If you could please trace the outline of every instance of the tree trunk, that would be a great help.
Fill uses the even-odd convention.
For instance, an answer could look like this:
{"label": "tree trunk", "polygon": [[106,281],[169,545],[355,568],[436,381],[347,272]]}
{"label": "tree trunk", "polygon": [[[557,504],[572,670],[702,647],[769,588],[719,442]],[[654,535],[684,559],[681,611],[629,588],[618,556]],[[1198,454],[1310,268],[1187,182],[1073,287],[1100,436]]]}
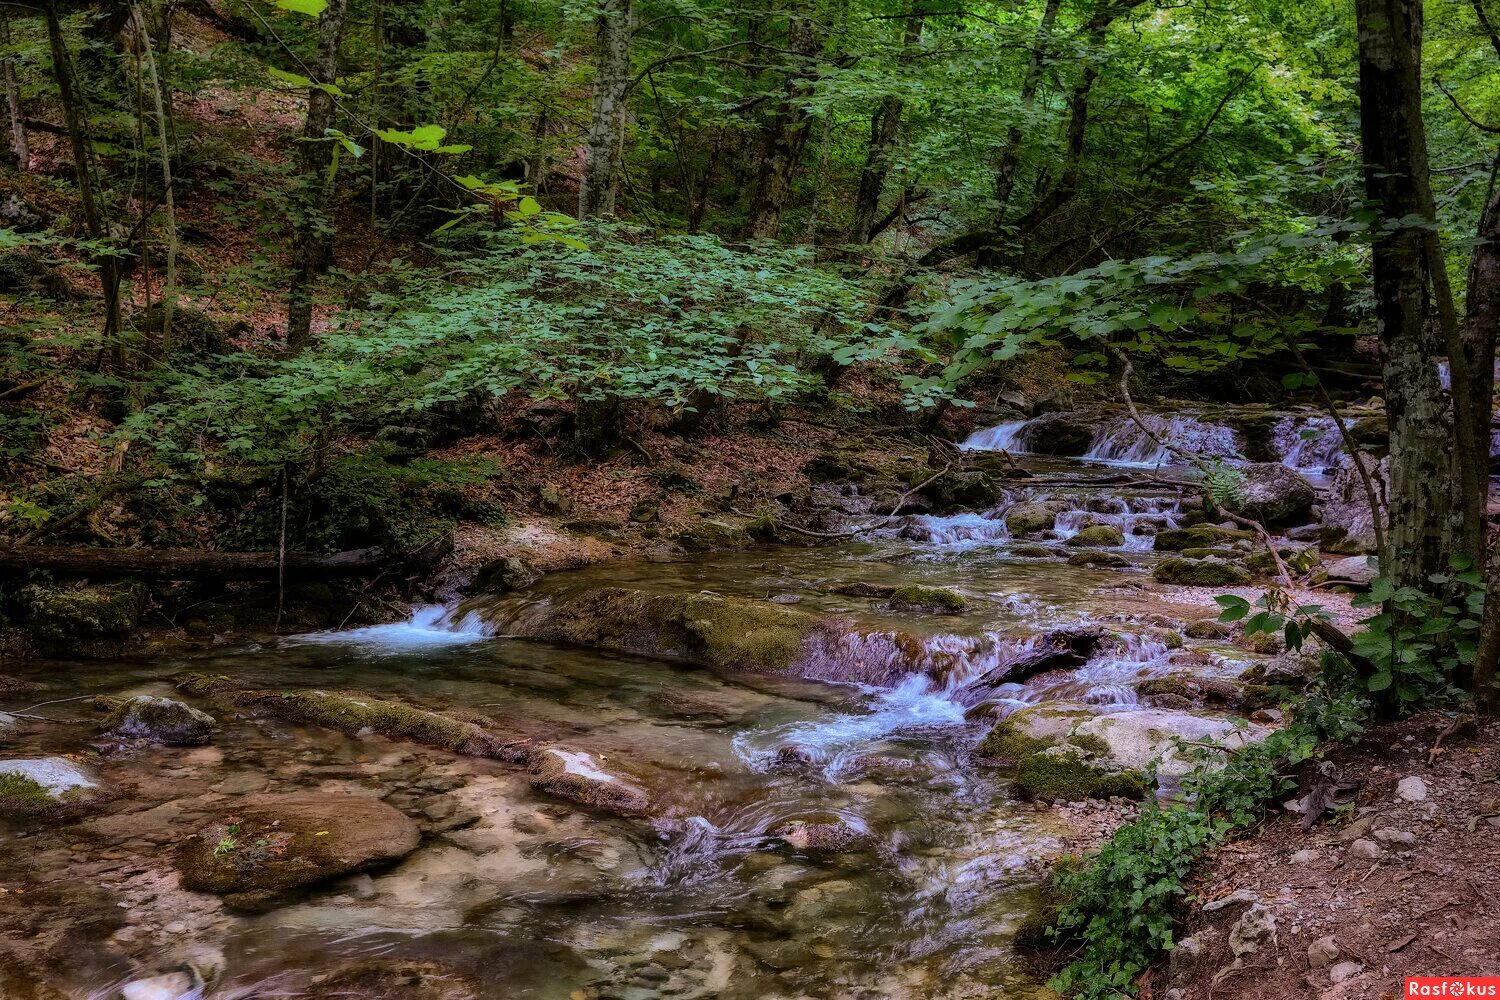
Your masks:
{"label": "tree trunk", "polygon": [[[1500,161],[1498,156],[1492,171],[1489,195],[1477,232],[1479,238],[1472,253],[1468,277],[1467,310],[1464,332],[1464,349],[1470,360],[1470,393],[1486,422],[1484,439],[1488,444],[1488,421],[1491,413],[1495,348],[1500,340],[1500,186],[1496,182]],[[1500,659],[1500,538],[1491,543],[1487,576],[1487,594],[1472,679],[1474,697],[1480,709],[1491,714],[1500,709],[1500,692],[1496,688],[1497,663]]]}
{"label": "tree trunk", "polygon": [[[1034,107],[1036,94],[1048,53],[1050,39],[1060,6],[1060,0],[1047,0],[1019,95],[1023,112],[1028,112]],[[1003,227],[1014,190],[1019,164],[1019,156],[1023,135],[1022,126],[1018,123],[1009,127],[1006,146],[996,167],[995,193],[998,204],[995,225],[997,232]]]}
{"label": "tree trunk", "polygon": [[1429,172],[1421,111],[1420,68],[1422,29],[1420,0],[1357,0],[1362,138],[1364,151],[1366,196],[1378,209],[1372,256],[1376,314],[1380,330],[1390,442],[1389,551],[1382,554],[1382,573],[1400,586],[1428,587],[1427,577],[1443,568],[1445,535],[1449,513],[1449,430],[1435,362],[1437,344],[1429,314],[1429,275],[1422,228],[1399,221],[1411,217],[1430,218],[1420,194]]}
{"label": "tree trunk", "polygon": [[[789,198],[794,173],[800,160],[810,128],[810,120],[801,105],[801,99],[810,79],[807,66],[799,64],[789,68],[784,88],[784,97],[763,129],[756,175],[745,234],[752,239],[774,239],[779,232],[781,220]],[[798,15],[789,19],[787,48],[803,59],[810,60],[818,51],[821,42],[809,18]]]}
{"label": "tree trunk", "polygon": [[[904,106],[903,99],[894,95],[888,95],[881,100],[871,120],[870,142],[856,193],[852,242],[866,245],[873,237],[880,199],[889,172],[891,155],[899,133]],[[903,37],[903,49],[910,49],[920,41],[924,20],[919,11],[913,10]],[[904,52],[901,62],[908,61]]]}
{"label": "tree trunk", "polygon": [[[44,11],[55,78],[75,164],[81,207],[90,236],[97,241],[107,239],[109,234],[100,209],[94,184],[93,164],[79,107],[70,58],[62,32],[56,0],[46,0]],[[120,315],[120,278],[116,257],[104,253],[94,259],[99,270],[105,306],[104,342],[111,350],[115,367],[120,370],[126,366]]]}
{"label": "tree trunk", "polygon": [[632,0],[603,0],[597,26],[597,62],[592,94],[585,163],[579,190],[579,218],[614,216],[621,171],[621,154],[627,108],[626,99],[630,81],[630,57],[634,15]]}
{"label": "tree trunk", "polygon": [[[0,59],[0,77],[3,81],[10,126],[10,145],[19,170],[25,171],[29,169],[29,146],[14,67],[14,58],[7,52]],[[0,13],[0,46],[9,46],[11,40],[9,15]]]}
{"label": "tree trunk", "polygon": [[[0,570],[19,571],[44,570],[58,574],[93,576],[132,576],[171,580],[235,580],[276,578],[279,570],[279,552],[227,552],[181,549],[102,548],[79,546],[0,545]],[[326,556],[302,553],[286,553],[286,573],[302,577],[348,576],[373,573],[389,566],[393,560],[377,548],[348,551]]]}
{"label": "tree trunk", "polygon": [[[335,107],[333,96],[315,86],[309,88],[308,107],[301,146],[303,211],[294,251],[292,283],[289,295],[286,345],[289,352],[298,353],[310,344],[314,287],[331,245],[333,178],[326,176],[334,149],[324,134],[332,126]],[[319,18],[317,54],[308,66],[313,84],[331,84],[335,82],[347,0],[330,0]]]}
{"label": "tree trunk", "polygon": [[164,361],[170,357],[172,347],[171,338],[173,310],[176,305],[178,240],[173,183],[171,147],[168,139],[170,94],[159,75],[157,61],[146,21],[139,4],[131,4],[139,33],[157,121],[157,134],[163,177],[167,235],[165,278],[162,297],[162,323],[159,357]]}

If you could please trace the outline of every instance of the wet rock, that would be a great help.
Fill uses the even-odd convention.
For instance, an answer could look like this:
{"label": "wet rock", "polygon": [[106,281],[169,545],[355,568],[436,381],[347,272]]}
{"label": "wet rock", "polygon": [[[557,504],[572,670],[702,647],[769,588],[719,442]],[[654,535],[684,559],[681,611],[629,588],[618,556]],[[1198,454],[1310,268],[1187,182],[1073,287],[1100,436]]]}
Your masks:
{"label": "wet rock", "polygon": [[1273,911],[1258,903],[1249,908],[1232,927],[1229,936],[1229,946],[1238,963],[1261,950],[1265,946],[1274,944],[1277,938],[1277,922]]}
{"label": "wet rock", "polygon": [[1071,508],[1066,501],[1030,501],[1016,504],[1009,508],[1005,516],[1006,528],[1013,537],[1035,534],[1053,529],[1059,514]]}
{"label": "wet rock", "polygon": [[194,992],[196,988],[191,976],[187,972],[179,971],[127,983],[119,991],[120,1000],[177,1000]]}
{"label": "wet rock", "polygon": [[1030,410],[1032,414],[1038,416],[1051,413],[1065,413],[1075,409],[1074,394],[1072,387],[1066,385],[1060,388],[1042,393],[1031,403]]}
{"label": "wet rock", "polygon": [[981,471],[966,472],[948,472],[922,487],[919,493],[928,498],[941,510],[962,509],[986,509],[993,506],[999,501],[1001,493],[998,485],[989,474]]}
{"label": "wet rock", "polygon": [[480,994],[476,986],[456,970],[429,963],[398,960],[375,959],[344,964],[335,971],[318,978],[302,996],[309,1000],[479,1000]]}
{"label": "wet rock", "polygon": [[1332,935],[1319,938],[1311,943],[1307,950],[1309,965],[1313,970],[1324,968],[1334,963],[1340,955],[1340,948]]}
{"label": "wet rock", "polygon": [[1364,860],[1376,860],[1383,856],[1384,850],[1375,841],[1363,838],[1353,840],[1348,849],[1348,855],[1353,858]]}
{"label": "wet rock", "polygon": [[1346,583],[1358,586],[1369,586],[1378,575],[1378,569],[1371,565],[1372,558],[1364,555],[1355,555],[1340,559],[1326,565],[1323,569],[1329,581]]}
{"label": "wet rock", "polygon": [[677,534],[675,542],[691,553],[743,547],[752,541],[746,529],[714,519],[705,519],[700,522],[684,529]]}
{"label": "wet rock", "polygon": [[933,588],[914,585],[899,587],[891,593],[890,605],[893,610],[948,615],[960,614],[967,610],[968,602],[963,596],[952,590],[944,588]]}
{"label": "wet rock", "polygon": [[[1045,545],[1031,544],[1019,544],[1011,547],[1008,552],[1009,555],[1020,558],[1052,558],[1065,554],[1061,551]],[[1072,558],[1078,558],[1095,555],[1108,555],[1104,553],[1077,553]]]}
{"label": "wet rock", "polygon": [[473,593],[504,593],[524,589],[532,584],[537,578],[536,572],[522,560],[513,556],[505,556],[490,561],[482,565],[475,574],[470,589]]}
{"label": "wet rock", "polygon": [[797,850],[819,853],[841,853],[852,849],[865,840],[866,835],[840,820],[826,822],[795,821],[777,828],[773,833]]}
{"label": "wet rock", "polygon": [[1251,573],[1242,567],[1231,563],[1208,560],[1195,560],[1175,558],[1163,561],[1154,568],[1152,576],[1156,582],[1186,586],[1235,586],[1249,583],[1252,579]]}
{"label": "wet rock", "polygon": [[1029,452],[1041,455],[1072,457],[1084,455],[1092,445],[1096,428],[1094,422],[1072,412],[1055,412],[1042,415],[1028,422],[1017,435],[1017,440]]}
{"label": "wet rock", "polygon": [[1103,524],[1095,524],[1081,529],[1071,537],[1067,539],[1065,544],[1074,547],[1117,547],[1124,544],[1124,534],[1118,526]]}
{"label": "wet rock", "polygon": [[146,586],[136,581],[121,581],[112,584],[77,587],[58,584],[33,584],[23,588],[18,595],[18,603],[24,615],[27,629],[40,646],[52,654],[86,657],[113,655],[136,629],[146,596]]}
{"label": "wet rock", "polygon": [[1219,640],[1228,639],[1233,633],[1232,627],[1228,624],[1212,619],[1201,619],[1188,623],[1183,630],[1183,635],[1189,639],[1210,640]]}
{"label": "wet rock", "polygon": [[1331,982],[1335,984],[1342,983],[1358,975],[1364,971],[1364,965],[1354,961],[1345,961],[1335,965],[1330,969],[1329,976]]}
{"label": "wet rock", "polygon": [[1413,775],[1402,778],[1397,785],[1396,793],[1399,798],[1407,802],[1414,803],[1425,801],[1428,796],[1427,786],[1421,777]]}
{"label": "wet rock", "polygon": [[649,810],[650,802],[643,790],[606,770],[588,753],[551,746],[541,751],[531,766],[531,784],[538,790],[591,807],[624,815],[640,815]]}
{"label": "wet rock", "polygon": [[1131,565],[1129,560],[1123,556],[1116,553],[1100,551],[1086,551],[1073,554],[1067,561],[1069,565],[1078,566],[1088,566],[1112,568],[1125,568]]}
{"label": "wet rock", "polygon": [[770,768],[774,771],[780,773],[799,773],[810,769],[814,763],[813,755],[803,747],[792,744],[786,744],[777,749],[770,763]]}
{"label": "wet rock", "polygon": [[1198,524],[1190,527],[1167,529],[1158,532],[1153,539],[1153,548],[1158,551],[1182,551],[1192,549],[1209,549],[1237,541],[1254,538],[1253,532],[1207,524]]}
{"label": "wet rock", "polygon": [[842,452],[830,451],[813,457],[802,465],[802,472],[815,482],[837,482],[853,478],[857,473],[857,466],[850,455]]}
{"label": "wet rock", "polygon": [[861,581],[852,583],[837,585],[831,591],[838,595],[866,598],[888,598],[895,592],[896,588],[890,585],[881,585]]}
{"label": "wet rock", "polygon": [[1098,757],[1091,757],[1073,747],[1053,747],[1024,756],[1018,763],[1012,781],[1013,790],[1024,800],[1075,801],[1091,798],[1104,799],[1118,797],[1135,800],[1143,797],[1147,790],[1144,778],[1139,770],[1123,770]]}
{"label": "wet rock", "polygon": [[168,746],[198,746],[211,742],[217,723],[212,716],[175,700],[151,696],[139,696],[130,699],[114,710],[105,721],[104,728],[128,737],[140,738]]}
{"label": "wet rock", "polygon": [[400,861],[417,848],[420,836],[416,823],[384,802],[362,795],[309,792],[249,797],[227,808],[225,819],[202,828],[181,846],[174,859],[184,888],[223,896],[229,907],[256,912],[275,907],[306,888],[347,875]]}
{"label": "wet rock", "polygon": [[1311,484],[1295,471],[1279,463],[1253,463],[1240,467],[1246,481],[1239,489],[1237,498],[1225,506],[1234,513],[1259,520],[1268,527],[1305,523],[1309,511],[1317,499],[1316,493]]}
{"label": "wet rock", "polygon": [[[1347,554],[1374,553],[1376,546],[1374,523],[1364,486],[1352,462],[1343,462],[1329,483],[1329,497],[1324,506],[1322,521],[1323,529],[1318,539],[1323,551]],[[1365,455],[1366,469],[1372,473],[1377,496],[1386,495],[1389,490],[1389,459],[1378,460],[1372,456]]]}
{"label": "wet rock", "polygon": [[0,814],[19,817],[58,816],[72,813],[102,798],[105,792],[101,782],[91,770],[64,757],[0,760]]}

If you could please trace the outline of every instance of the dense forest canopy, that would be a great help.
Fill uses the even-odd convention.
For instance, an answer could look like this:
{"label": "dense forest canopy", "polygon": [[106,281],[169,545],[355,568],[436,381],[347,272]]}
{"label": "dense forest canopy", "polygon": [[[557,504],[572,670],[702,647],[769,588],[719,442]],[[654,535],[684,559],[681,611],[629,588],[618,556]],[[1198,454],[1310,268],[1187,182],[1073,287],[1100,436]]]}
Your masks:
{"label": "dense forest canopy", "polygon": [[[191,580],[276,578],[274,631],[281,628],[289,569],[333,577],[383,566],[369,584],[439,594],[458,524],[500,525],[520,501],[558,521],[574,503],[537,470],[595,469],[655,492],[645,500],[606,496],[613,517],[573,568],[621,541],[658,542],[663,508],[702,502],[704,520],[672,536],[673,555],[770,540],[837,544],[905,515],[977,510],[978,527],[1032,542],[1030,556],[1089,571],[1134,568],[1122,554],[1077,553],[1061,545],[1170,553],[1182,585],[1220,588],[1266,578],[1263,597],[1219,594],[1220,625],[1325,655],[1295,719],[1214,777],[1187,778],[1193,808],[1147,809],[1097,856],[1059,879],[1067,897],[1052,929],[1076,947],[1054,986],[1092,998],[1129,992],[1165,945],[1193,861],[1288,793],[1291,769],[1362,727],[1431,708],[1493,715],[1500,648],[1500,549],[1491,519],[1496,337],[1500,337],[1500,1],[1486,0],[309,0],[0,0],[0,74],[7,126],[0,163],[0,562],[0,627],[33,571]],[[1005,448],[1030,420],[1053,421],[1075,440],[1045,456],[1090,459],[1101,428],[1116,427],[1180,477],[1149,484],[1192,493],[1194,524],[1112,500],[1072,509],[1038,493],[1001,510],[1001,489],[1034,478]],[[1212,407],[1237,408],[1219,430],[1329,434],[1339,478],[1317,494],[1291,463],[1196,447]],[[860,463],[831,445],[808,462],[789,426],[905,447],[876,470],[884,494],[860,494]],[[1375,558],[1359,572],[1361,621],[1339,620],[1315,601],[1330,554]],[[865,504],[853,522],[811,513],[810,490],[831,484]],[[1296,516],[1269,512],[1250,464],[1292,479]],[[1199,531],[1155,548],[1092,516],[1155,517],[1149,532]],[[704,469],[748,454],[760,467],[703,487]],[[988,427],[998,466],[953,445]],[[1360,514],[1331,532],[1332,493]],[[504,564],[505,590],[530,584],[529,568]],[[776,479],[793,460],[813,486]]]}

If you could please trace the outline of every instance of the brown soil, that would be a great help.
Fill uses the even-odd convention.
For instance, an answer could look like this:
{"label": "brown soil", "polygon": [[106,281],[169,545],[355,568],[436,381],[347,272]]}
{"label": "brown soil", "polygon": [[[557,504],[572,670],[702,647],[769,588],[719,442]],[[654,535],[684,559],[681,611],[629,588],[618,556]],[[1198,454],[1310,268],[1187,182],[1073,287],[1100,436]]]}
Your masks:
{"label": "brown soil", "polygon": [[[1344,808],[1304,833],[1294,813],[1277,818],[1251,837],[1227,845],[1207,862],[1196,887],[1196,897],[1205,903],[1247,888],[1276,917],[1276,940],[1243,958],[1243,968],[1234,969],[1227,933],[1253,903],[1247,901],[1207,913],[1195,906],[1182,935],[1197,934],[1207,947],[1203,958],[1169,979],[1166,968],[1155,971],[1155,994],[1180,988],[1182,1000],[1313,997],[1323,1000],[1377,1000],[1402,996],[1406,976],[1471,976],[1500,974],[1500,724],[1491,722],[1474,737],[1442,736],[1453,718],[1433,711],[1371,732],[1359,746],[1338,749],[1329,758],[1333,780],[1361,782],[1352,808]],[[1416,837],[1410,847],[1386,843],[1378,857],[1360,858],[1350,846],[1357,840],[1381,841],[1377,831],[1407,831]],[[1308,945],[1330,935],[1339,954],[1321,968],[1311,968]],[[1426,783],[1426,800],[1411,803],[1397,793],[1398,782],[1412,775]],[[1358,963],[1361,969],[1335,985],[1329,972],[1343,962]]]}

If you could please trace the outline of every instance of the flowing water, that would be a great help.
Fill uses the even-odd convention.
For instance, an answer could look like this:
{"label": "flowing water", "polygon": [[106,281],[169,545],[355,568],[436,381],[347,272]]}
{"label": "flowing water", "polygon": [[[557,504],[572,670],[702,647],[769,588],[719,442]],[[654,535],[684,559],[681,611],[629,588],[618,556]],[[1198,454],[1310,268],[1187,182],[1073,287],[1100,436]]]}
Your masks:
{"label": "flowing water", "polygon": [[[601,815],[537,792],[516,768],[363,734],[354,736],[245,714],[226,716],[212,746],[192,750],[93,742],[98,770],[124,800],[102,816],[0,843],[0,886],[39,880],[98,885],[123,915],[123,935],[169,942],[127,962],[120,947],[79,949],[53,983],[76,997],[112,997],[118,984],[172,966],[181,947],[221,949],[225,973],[210,997],[317,997],[315,977],[371,959],[419,961],[478,985],[482,997],[865,997],[898,998],[1030,996],[1037,988],[1012,958],[1011,939],[1070,830],[1058,814],[1012,801],[1002,776],[972,756],[991,719],[1040,700],[1085,704],[1100,712],[1134,712],[1138,680],[1174,671],[1236,674],[1248,657],[1227,644],[1166,642],[1173,623],[1205,614],[1142,586],[1153,532],[1177,522],[1176,498],[1165,490],[1062,490],[1042,482],[1011,494],[993,512],[901,518],[842,546],[720,554],[677,562],[609,565],[551,577],[523,596],[420,609],[407,622],[121,662],[35,666],[26,676],[48,684],[45,694],[0,700],[0,708],[83,695],[173,694],[172,678],[186,670],[218,674],[268,690],[349,689],[481,714],[574,749],[577,767],[620,776],[651,794],[648,817]],[[232,816],[239,795],[293,788],[377,795],[425,824],[423,846],[395,867],[347,880],[263,915],[230,914],[214,898],[175,890],[166,859],[188,816]],[[767,599],[856,623],[810,678],[722,672],[677,663],[507,638],[516,617],[598,585]],[[1105,631],[1085,665],[1008,683],[1004,674],[1057,628]],[[971,601],[968,614],[940,618],[893,611],[882,598],[840,595],[854,583],[873,588],[913,584],[952,587]],[[1011,503],[1036,498],[1070,499],[1046,552],[1009,538],[1002,514]],[[1091,522],[1121,527],[1125,570],[1068,566],[1066,539]],[[794,824],[836,822],[864,839],[856,850],[818,853],[778,834]],[[38,726],[9,741],[30,753],[87,753],[89,738],[70,726]]]}

